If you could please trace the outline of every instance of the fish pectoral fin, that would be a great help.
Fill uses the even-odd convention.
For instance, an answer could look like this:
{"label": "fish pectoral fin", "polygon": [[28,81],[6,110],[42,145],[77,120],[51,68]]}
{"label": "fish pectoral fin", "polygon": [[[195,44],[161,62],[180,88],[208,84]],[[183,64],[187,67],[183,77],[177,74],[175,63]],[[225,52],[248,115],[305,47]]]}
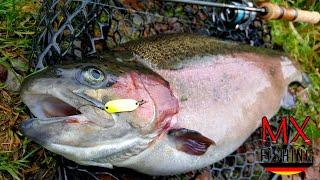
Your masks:
{"label": "fish pectoral fin", "polygon": [[173,129],[169,130],[168,135],[173,141],[175,145],[177,150],[182,151],[188,154],[195,155],[199,156],[204,154],[211,145],[215,145],[214,141],[204,136],[200,133],[196,131],[188,129],[182,128],[178,129]]}

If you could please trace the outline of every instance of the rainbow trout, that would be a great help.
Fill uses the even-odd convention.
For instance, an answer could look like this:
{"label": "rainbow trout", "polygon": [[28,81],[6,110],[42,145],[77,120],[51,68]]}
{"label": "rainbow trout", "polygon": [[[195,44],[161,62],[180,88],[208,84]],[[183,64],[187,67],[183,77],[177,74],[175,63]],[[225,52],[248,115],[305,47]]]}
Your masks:
{"label": "rainbow trout", "polygon": [[[201,168],[220,160],[235,150],[260,126],[263,115],[270,118],[282,107],[289,108],[294,105],[294,97],[288,93],[288,85],[293,82],[299,82],[306,86],[308,80],[288,58],[275,51],[251,47],[246,45],[223,41],[203,36],[182,34],[153,37],[127,43],[97,58],[88,59],[85,63],[68,64],[49,67],[25,79],[21,91],[22,100],[36,117],[23,122],[21,127],[24,134],[47,149],[63,156],[80,164],[113,168],[114,166],[130,168],[140,172],[152,175],[168,175],[181,173]],[[132,99],[145,101],[135,110],[130,112],[108,113],[100,106],[109,101],[118,99]]]}

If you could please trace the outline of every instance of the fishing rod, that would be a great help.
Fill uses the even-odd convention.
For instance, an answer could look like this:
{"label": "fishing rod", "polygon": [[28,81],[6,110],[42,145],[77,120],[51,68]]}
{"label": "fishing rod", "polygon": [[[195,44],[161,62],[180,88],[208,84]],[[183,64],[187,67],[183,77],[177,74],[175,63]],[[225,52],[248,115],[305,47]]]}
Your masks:
{"label": "fishing rod", "polygon": [[278,19],[299,22],[303,22],[307,23],[316,24],[320,21],[320,13],[315,11],[309,11],[291,8],[287,8],[271,3],[267,2],[257,3],[258,7],[252,7],[246,6],[243,4],[232,2],[232,4],[219,3],[215,2],[204,1],[194,0],[165,0],[163,1],[172,2],[190,4],[191,4],[214,7],[233,9],[237,12],[234,15],[237,19],[241,18],[247,12],[243,12],[247,11],[259,13],[260,17],[267,20],[271,20]]}
{"label": "fishing rod", "polygon": [[164,1],[173,2],[177,2],[182,3],[193,4],[205,6],[218,7],[223,8],[227,8],[243,10],[258,12],[265,13],[266,11],[266,9],[262,8],[249,7],[243,6],[239,6],[231,4],[220,3],[214,2],[203,1],[191,0],[166,0]]}

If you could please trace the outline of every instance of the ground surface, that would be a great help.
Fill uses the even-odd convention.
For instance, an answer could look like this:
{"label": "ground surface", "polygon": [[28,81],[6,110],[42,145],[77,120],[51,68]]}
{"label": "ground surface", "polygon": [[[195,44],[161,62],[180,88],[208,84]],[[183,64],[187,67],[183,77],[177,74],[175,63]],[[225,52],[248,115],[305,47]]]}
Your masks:
{"label": "ground surface", "polygon": [[[18,93],[14,91],[24,77],[31,72],[29,66],[29,59],[33,58],[31,54],[32,36],[38,31],[36,24],[38,8],[40,6],[40,2],[36,0],[2,0],[0,3],[0,101],[0,179],[27,179],[31,177],[38,179],[52,176],[55,172],[55,161],[52,155],[48,152],[31,142],[20,134],[18,127],[19,122],[28,118],[28,111],[20,101]],[[299,63],[304,71],[307,72],[313,83],[313,88],[303,91],[299,88],[292,88],[296,92],[299,98],[298,106],[290,112],[302,122],[307,114],[312,116],[312,122],[308,128],[307,133],[315,138],[319,137],[320,119],[320,46],[320,25],[311,25],[299,23],[291,23],[280,21],[270,22],[272,29],[272,38],[274,46],[287,52]],[[284,6],[292,6],[311,10],[320,11],[320,2],[316,0],[296,0],[298,1],[272,0]],[[316,160],[316,164],[314,168],[309,170],[306,177],[313,178],[319,173],[319,160]],[[10,79],[10,83],[5,83],[7,75]]]}

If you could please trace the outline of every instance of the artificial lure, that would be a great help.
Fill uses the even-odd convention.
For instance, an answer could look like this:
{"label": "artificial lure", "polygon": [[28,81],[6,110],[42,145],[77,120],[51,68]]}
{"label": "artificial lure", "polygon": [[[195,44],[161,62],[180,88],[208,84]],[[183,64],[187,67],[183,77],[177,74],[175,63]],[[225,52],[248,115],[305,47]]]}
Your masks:
{"label": "artificial lure", "polygon": [[118,99],[116,100],[112,100],[107,102],[104,107],[104,110],[109,113],[129,112],[132,111],[136,110],[139,106],[143,104],[144,102],[143,100],[139,101],[132,99]]}

